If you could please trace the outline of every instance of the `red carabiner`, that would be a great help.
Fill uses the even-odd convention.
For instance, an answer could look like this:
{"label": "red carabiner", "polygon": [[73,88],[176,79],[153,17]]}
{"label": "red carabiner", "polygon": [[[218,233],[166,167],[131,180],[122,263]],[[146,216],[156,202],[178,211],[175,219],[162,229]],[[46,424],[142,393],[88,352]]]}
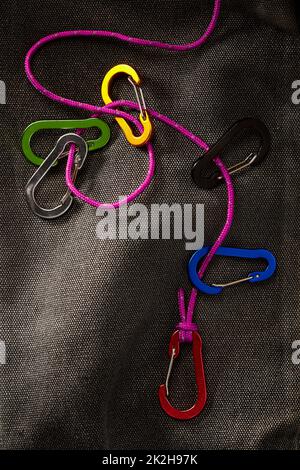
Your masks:
{"label": "red carabiner", "polygon": [[169,348],[170,362],[166,382],[166,383],[159,386],[159,395],[160,405],[167,414],[173,418],[180,420],[186,420],[198,416],[204,407],[207,395],[204,369],[202,355],[202,340],[198,332],[194,331],[192,333],[193,356],[198,394],[196,403],[189,409],[185,410],[179,410],[174,408],[170,403],[168,399],[169,392],[168,388],[168,384],[174,360],[177,358],[180,352],[180,333],[177,329],[173,334],[170,341]]}

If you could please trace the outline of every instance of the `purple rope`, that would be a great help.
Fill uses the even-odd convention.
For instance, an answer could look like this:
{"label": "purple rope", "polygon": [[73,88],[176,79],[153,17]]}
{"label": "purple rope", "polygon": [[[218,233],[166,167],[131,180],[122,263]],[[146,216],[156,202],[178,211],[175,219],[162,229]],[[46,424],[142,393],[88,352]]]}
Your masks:
{"label": "purple rope", "polygon": [[[25,69],[28,79],[37,90],[48,98],[67,106],[73,107],[99,114],[103,113],[125,118],[134,123],[140,128],[138,122],[127,114],[117,110],[106,107],[97,107],[62,97],[52,92],[43,86],[35,77],[32,70],[31,63],[34,56],[44,45],[59,39],[74,37],[108,37],[132,44],[143,46],[155,47],[172,51],[185,51],[201,46],[214,31],[220,12],[221,0],[215,0],[212,16],[209,24],[206,30],[198,40],[187,44],[179,45],[165,43],[158,41],[154,41],[127,36],[120,33],[102,30],[76,30],[60,32],[49,35],[43,38],[31,47],[26,56],[25,61]],[[116,208],[125,203],[133,200],[147,188],[151,182],[154,174],[155,161],[154,152],[152,145],[148,143],[147,147],[149,158],[149,164],[147,176],[143,182],[134,192],[127,196],[122,200],[107,204],[96,201],[81,193],[74,185],[72,181],[71,174],[75,151],[74,146],[71,147],[66,169],[66,180],[67,184],[74,195],[91,205],[95,206],[112,207]],[[193,140],[192,134],[190,134],[191,140]]]}
{"label": "purple rope", "polygon": [[[138,129],[142,131],[141,123],[131,115],[113,108],[121,106],[125,106],[131,109],[138,109],[137,104],[126,101],[117,101],[103,107],[95,106],[59,96],[46,88],[36,79],[32,71],[31,62],[33,57],[44,45],[56,40],[72,37],[108,37],[132,44],[143,46],[155,47],[172,51],[187,51],[201,46],[214,31],[220,12],[221,0],[215,0],[213,12],[210,22],[206,30],[198,40],[190,43],[179,45],[171,44],[132,37],[115,32],[101,30],[97,31],[90,30],[68,31],[48,35],[37,42],[28,52],[25,59],[25,71],[30,82],[39,92],[54,101],[70,107],[77,108],[90,112],[94,115],[105,114],[124,118],[136,125]],[[133,192],[122,200],[108,204],[96,201],[83,194],[74,186],[71,173],[74,162],[75,146],[71,146],[66,167],[66,183],[74,195],[91,205],[116,208],[125,203],[133,200],[149,186],[154,174],[155,160],[153,147],[150,141],[147,145],[149,160],[149,165],[146,177],[142,184]],[[226,183],[228,203],[226,222],[219,236],[204,261],[199,272],[199,277],[203,276],[215,253],[226,237],[233,222],[234,204],[234,191],[230,176],[225,166],[218,157],[213,160],[222,174]],[[178,326],[180,333],[180,341],[185,342],[192,342],[192,331],[197,331],[197,325],[192,322],[197,295],[197,290],[193,288],[189,299],[187,312],[186,312],[183,289],[178,289],[178,302],[181,321]],[[175,129],[205,151],[209,149],[208,145],[201,139],[171,119],[153,110],[148,110],[153,117],[167,124]],[[81,135],[82,131],[78,129],[77,133]]]}
{"label": "purple rope", "polygon": [[[67,163],[66,170],[66,181],[69,188],[75,196],[92,206],[97,207],[103,207],[107,208],[112,207],[116,208],[135,199],[140,194],[148,187],[153,177],[155,164],[153,145],[149,142],[147,146],[149,157],[149,164],[148,173],[145,180],[143,182],[135,191],[121,200],[108,204],[95,200],[81,193],[75,186],[72,179],[72,170],[74,162],[75,148],[72,146]],[[152,109],[146,110],[156,119],[168,125],[186,137],[202,149],[206,151],[210,148],[203,140],[185,128],[168,117],[163,115]],[[109,104],[104,107],[100,107],[84,103],[73,102],[73,106],[82,109],[92,112],[94,116],[98,116],[101,114],[110,114],[116,108],[124,106],[128,108],[137,110],[139,109],[137,103],[126,101],[116,101]],[[117,115],[120,116],[125,117],[136,125],[141,132],[142,129],[141,124],[131,115],[117,110]]]}
{"label": "purple rope", "polygon": [[[107,208],[118,208],[127,203],[129,203],[138,197],[150,184],[154,176],[155,164],[154,150],[151,142],[147,142],[146,146],[148,153],[149,161],[148,172],[143,182],[132,193],[117,201],[110,203],[106,203],[92,199],[77,189],[72,178],[75,155],[75,146],[71,145],[67,161],[65,174],[67,186],[75,196],[91,206]],[[124,117],[128,120],[135,124],[139,131],[142,132],[143,128],[142,124],[136,118],[130,114],[122,112],[118,110],[110,109],[107,107],[99,107],[87,104],[77,103],[76,107],[93,112],[92,117],[97,117],[101,114],[112,114],[112,111],[115,115]],[[110,105],[118,106],[119,102],[110,103]],[[77,134],[82,134],[83,130],[76,130]],[[130,103],[132,108],[136,108],[135,103]]]}
{"label": "purple rope", "polygon": [[[213,257],[218,249],[223,243],[232,226],[234,214],[234,190],[230,174],[221,159],[217,157],[214,162],[220,171],[225,181],[227,192],[227,215],[225,224],[220,234],[202,263],[199,273],[199,277],[203,277]],[[191,292],[186,313],[183,288],[178,290],[178,303],[181,322],[176,326],[180,331],[180,342],[192,342],[192,332],[197,330],[197,326],[192,320],[197,298],[197,291],[194,287]],[[203,140],[170,118],[152,109],[147,109],[151,116],[173,128],[190,140],[203,150],[208,151],[210,147]],[[103,203],[92,200],[86,196],[82,195],[74,186],[72,179],[72,171],[74,160],[74,147],[68,158],[66,174],[67,183],[71,191],[86,202],[95,206],[103,206]],[[128,101],[116,101],[104,107],[94,107],[88,110],[98,113],[105,113],[115,107],[120,107],[124,106],[133,109],[139,110],[137,103]],[[136,191],[139,195],[147,186],[146,179]],[[150,160],[153,150],[153,146],[147,143]],[[130,118],[140,129],[142,125],[129,114]],[[127,197],[127,202],[134,199],[137,195],[133,193]],[[126,198],[119,202],[122,204],[126,202]],[[154,162],[151,168],[154,172]],[[115,203],[106,206],[114,206]]]}
{"label": "purple rope", "polygon": [[[234,214],[234,190],[231,177],[227,169],[220,158],[215,158],[214,161],[223,175],[226,184],[227,194],[227,215],[225,224],[217,239],[214,243],[211,249],[205,258],[202,264],[198,274],[201,279],[203,277],[218,248],[222,245],[229,232],[233,222]],[[192,342],[192,332],[198,327],[192,321],[197,299],[197,289],[192,288],[188,304],[187,313],[186,311],[184,297],[184,291],[181,287],[178,292],[178,306],[181,320],[177,327],[180,331],[180,342]]]}

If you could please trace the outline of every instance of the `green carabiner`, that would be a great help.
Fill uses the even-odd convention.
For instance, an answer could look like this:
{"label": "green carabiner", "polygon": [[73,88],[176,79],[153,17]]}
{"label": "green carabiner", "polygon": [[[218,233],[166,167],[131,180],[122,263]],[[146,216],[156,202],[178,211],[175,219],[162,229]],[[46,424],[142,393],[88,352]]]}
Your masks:
{"label": "green carabiner", "polygon": [[87,141],[88,151],[94,151],[103,147],[110,141],[110,129],[107,123],[97,118],[88,118],[86,119],[64,120],[45,120],[34,122],[26,128],[22,136],[22,150],[27,160],[33,164],[38,166],[43,163],[44,159],[33,152],[31,148],[31,139],[35,133],[42,130],[55,129],[69,130],[80,129],[96,128],[100,130],[101,134],[97,139]]}

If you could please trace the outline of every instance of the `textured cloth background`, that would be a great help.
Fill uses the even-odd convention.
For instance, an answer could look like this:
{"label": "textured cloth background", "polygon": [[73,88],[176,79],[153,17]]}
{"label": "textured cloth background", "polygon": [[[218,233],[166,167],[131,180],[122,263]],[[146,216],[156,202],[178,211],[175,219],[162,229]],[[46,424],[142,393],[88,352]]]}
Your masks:
{"label": "textured cloth background", "polygon": [[[300,368],[291,363],[291,343],[299,337],[299,108],[291,103],[291,83],[299,77],[299,32],[293,1],[224,0],[217,29],[204,47],[182,54],[147,48],[135,47],[109,40],[77,39],[60,41],[44,48],[35,61],[35,73],[46,86],[64,96],[93,103],[101,103],[100,86],[104,73],[113,65],[124,62],[133,65],[143,77],[145,95],[149,105],[175,119],[212,144],[238,119],[250,116],[259,117],[269,126],[273,141],[272,150],[262,165],[235,177],[236,199],[235,222],[226,246],[271,249],[279,259],[277,277],[258,285],[245,284],[226,290],[222,296],[199,298],[195,315],[203,340],[208,392],[207,406],[199,417],[189,422],[175,422],[160,410],[156,388],[166,379],[168,342],[178,320],[177,289],[182,285],[188,288],[186,267],[189,256],[184,241],[97,241],[95,209],[76,201],[68,214],[55,221],[40,220],[29,211],[24,195],[24,186],[35,169],[24,160],[20,148],[21,133],[32,120],[86,116],[50,101],[35,91],[25,77],[23,62],[27,49],[44,35],[67,29],[108,29],[142,37],[180,43],[198,38],[210,22],[213,0],[130,0],[22,2],[3,0],[1,4],[1,78],[7,85],[7,106],[1,106],[1,184],[1,310],[0,339],[7,343],[7,364],[0,366],[0,439],[2,448],[171,449],[293,449],[299,446]],[[157,122],[154,140],[157,163],[155,181],[138,201],[149,206],[154,203],[205,203],[205,244],[213,243],[223,224],[226,211],[226,195],[224,186],[209,192],[196,188],[190,177],[191,162],[200,154],[197,148],[167,127]],[[145,152],[129,147],[114,120],[108,119],[112,124],[112,143],[95,157],[90,157],[79,179],[83,192],[108,201],[132,190],[145,175],[147,163]],[[187,408],[196,399],[190,347],[186,347],[174,370],[171,386],[173,403]],[[45,180],[39,199],[50,206],[63,194],[63,164]],[[250,263],[215,261],[207,279],[232,279],[248,272]],[[242,160],[255,144],[246,146],[239,142],[226,152],[226,162]],[[34,148],[45,154],[52,148],[57,134],[43,134],[34,141]],[[113,89],[116,97],[132,98],[132,91],[124,81]]]}

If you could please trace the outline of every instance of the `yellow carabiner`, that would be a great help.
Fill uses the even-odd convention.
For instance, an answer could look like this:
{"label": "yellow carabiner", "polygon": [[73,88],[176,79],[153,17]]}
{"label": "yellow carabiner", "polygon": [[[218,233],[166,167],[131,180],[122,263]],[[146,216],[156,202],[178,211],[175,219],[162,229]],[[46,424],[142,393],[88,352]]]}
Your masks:
{"label": "yellow carabiner", "polygon": [[[134,135],[131,128],[124,118],[117,117],[115,118],[125,135],[129,143],[137,147],[145,145],[150,139],[152,135],[153,129],[151,121],[147,112],[142,90],[140,87],[141,80],[138,74],[131,66],[124,64],[119,64],[108,71],[103,80],[101,90],[102,99],[106,105],[112,102],[109,92],[112,80],[119,74],[124,74],[128,75],[128,79],[133,86],[134,87],[136,96],[140,111],[139,119],[144,129],[142,134],[138,136]],[[140,92],[140,97],[138,93],[138,87]]]}

